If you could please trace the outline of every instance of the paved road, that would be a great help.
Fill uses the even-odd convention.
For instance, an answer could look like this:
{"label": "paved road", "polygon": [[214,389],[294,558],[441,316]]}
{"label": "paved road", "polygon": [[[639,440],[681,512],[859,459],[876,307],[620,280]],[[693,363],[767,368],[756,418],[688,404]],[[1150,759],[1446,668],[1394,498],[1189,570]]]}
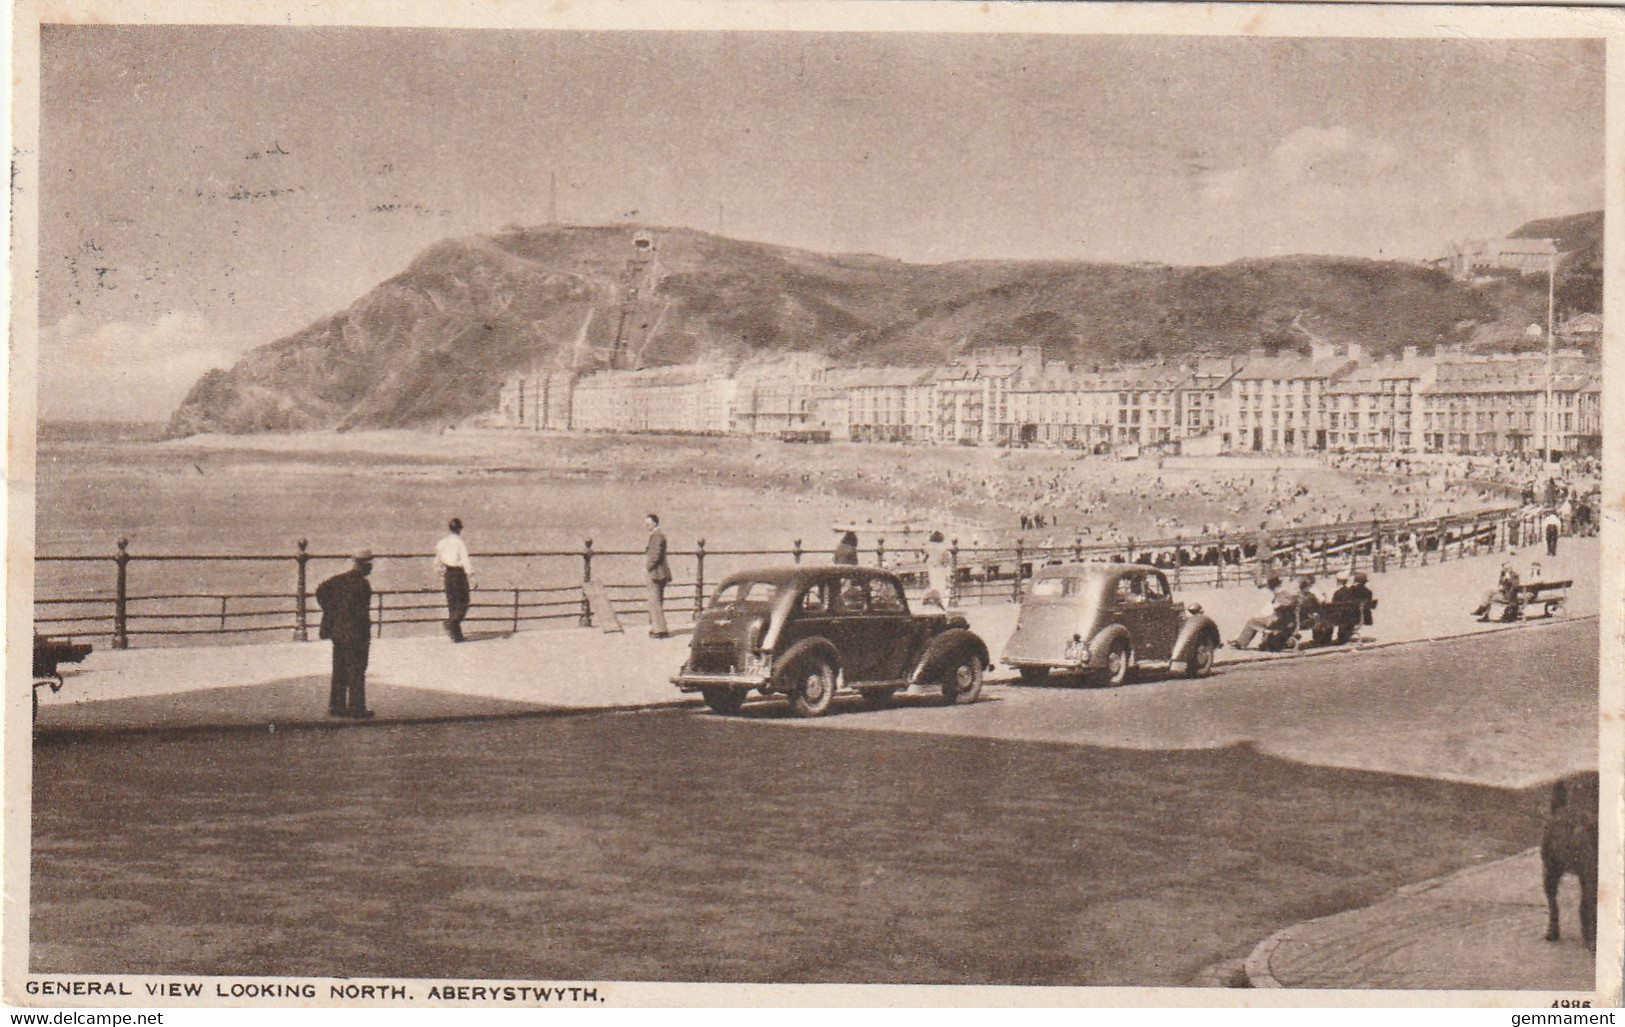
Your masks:
{"label": "paved road", "polygon": [[[1407,884],[1526,849],[1537,835],[1542,793],[1356,769],[1327,756],[1413,733],[1448,749],[1444,723],[1490,717],[1517,741],[1524,721],[1573,704],[1596,710],[1595,621],[1454,643],[1229,671],[1206,682],[1167,681],[1107,691],[1005,687],[972,709],[908,708],[792,722],[771,705],[728,719],[696,709],[313,732],[205,734],[168,741],[116,736],[36,745],[31,970],[46,971],[708,980],[1178,985],[1287,925],[1370,903]],[[1370,659],[1385,659],[1380,685],[1359,680]],[[1557,674],[1508,671],[1544,663]]]}
{"label": "paved road", "polygon": [[1161,675],[1121,688],[1092,687],[1059,679],[1038,688],[1009,683],[987,691],[991,699],[968,709],[945,708],[923,697],[891,711],[869,712],[855,699],[838,707],[840,715],[812,722],[792,718],[782,700],[747,703],[745,716],[764,722],[882,731],[911,731],[1160,751],[1216,748],[1246,743],[1264,752],[1307,764],[1413,775],[1526,789],[1597,764],[1598,621],[1589,618],[1531,625],[1484,636],[1221,668],[1213,677],[1195,681]]}

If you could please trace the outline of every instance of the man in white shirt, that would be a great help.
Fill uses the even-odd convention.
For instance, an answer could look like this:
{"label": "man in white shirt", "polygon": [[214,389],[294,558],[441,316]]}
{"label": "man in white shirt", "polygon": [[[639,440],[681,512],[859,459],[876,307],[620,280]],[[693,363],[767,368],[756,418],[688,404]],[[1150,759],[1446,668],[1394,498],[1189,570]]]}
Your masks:
{"label": "man in white shirt", "polygon": [[1547,555],[1554,558],[1557,554],[1558,541],[1563,522],[1557,510],[1550,508],[1546,511],[1541,523],[1544,533]]}
{"label": "man in white shirt", "polygon": [[464,639],[461,626],[470,606],[470,588],[473,576],[473,570],[467,548],[461,536],[463,525],[460,519],[453,517],[449,523],[449,533],[438,542],[435,548],[435,563],[442,570],[448,614],[444,627],[454,643],[462,643]]}

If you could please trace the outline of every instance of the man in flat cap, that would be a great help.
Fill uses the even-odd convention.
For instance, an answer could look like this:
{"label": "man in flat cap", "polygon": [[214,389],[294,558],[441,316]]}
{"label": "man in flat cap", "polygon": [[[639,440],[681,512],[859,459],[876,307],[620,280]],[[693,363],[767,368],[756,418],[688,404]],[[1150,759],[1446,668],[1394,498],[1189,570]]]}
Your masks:
{"label": "man in flat cap", "polygon": [[366,720],[374,715],[365,703],[365,674],[368,661],[371,629],[370,616],[372,590],[367,578],[372,569],[373,555],[370,550],[362,550],[353,555],[351,568],[322,582],[316,590],[316,599],[322,611],[319,636],[332,641],[332,668],[329,716]]}

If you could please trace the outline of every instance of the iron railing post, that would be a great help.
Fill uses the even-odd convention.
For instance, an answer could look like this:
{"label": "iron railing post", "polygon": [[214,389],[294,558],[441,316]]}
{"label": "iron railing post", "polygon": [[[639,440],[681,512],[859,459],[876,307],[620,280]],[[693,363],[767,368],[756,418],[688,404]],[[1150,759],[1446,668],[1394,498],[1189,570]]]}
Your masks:
{"label": "iron railing post", "polygon": [[127,551],[128,541],[125,537],[117,540],[117,553],[115,557],[116,571],[116,584],[113,631],[113,649],[128,649],[127,568],[130,558]]}
{"label": "iron railing post", "polygon": [[803,554],[802,543],[802,539],[798,538],[793,541],[792,553],[793,563],[800,565]]}
{"label": "iron railing post", "polygon": [[591,581],[593,546],[593,542],[590,538],[585,540],[582,555],[583,562],[582,585],[583,592],[581,613],[579,621],[581,627],[592,627],[592,616],[591,603],[586,591],[586,587]]}
{"label": "iron railing post", "polygon": [[950,606],[958,606],[960,601],[959,550],[958,540],[954,537],[951,541],[949,553],[950,559],[950,574],[948,602]]}
{"label": "iron railing post", "polygon": [[295,598],[295,607],[296,621],[292,638],[297,641],[308,641],[307,574],[307,566],[309,558],[307,539],[302,538],[297,540],[296,566],[297,588]]}
{"label": "iron railing post", "polygon": [[1019,536],[1016,541],[1015,552],[1015,562],[1012,589],[1012,600],[1019,603],[1021,599],[1022,589],[1022,580],[1024,557],[1024,542]]}
{"label": "iron railing post", "polygon": [[694,615],[697,621],[702,612],[705,594],[705,540],[702,538],[697,540],[696,547],[696,579],[694,603]]}

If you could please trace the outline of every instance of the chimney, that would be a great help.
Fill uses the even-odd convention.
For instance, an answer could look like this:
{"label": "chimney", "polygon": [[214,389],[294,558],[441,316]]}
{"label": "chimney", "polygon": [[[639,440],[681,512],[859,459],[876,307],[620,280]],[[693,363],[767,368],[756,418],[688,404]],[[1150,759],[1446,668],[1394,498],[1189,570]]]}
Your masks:
{"label": "chimney", "polygon": [[1346,355],[1347,359],[1357,362],[1364,362],[1366,357],[1363,345],[1356,343],[1349,343],[1346,348]]}
{"label": "chimney", "polygon": [[1414,345],[1403,346],[1403,359],[1408,362],[1418,360],[1418,347]]}
{"label": "chimney", "polygon": [[1315,340],[1311,342],[1311,358],[1315,360],[1322,360],[1334,356],[1335,352],[1334,348],[1329,344],[1319,340]]}

